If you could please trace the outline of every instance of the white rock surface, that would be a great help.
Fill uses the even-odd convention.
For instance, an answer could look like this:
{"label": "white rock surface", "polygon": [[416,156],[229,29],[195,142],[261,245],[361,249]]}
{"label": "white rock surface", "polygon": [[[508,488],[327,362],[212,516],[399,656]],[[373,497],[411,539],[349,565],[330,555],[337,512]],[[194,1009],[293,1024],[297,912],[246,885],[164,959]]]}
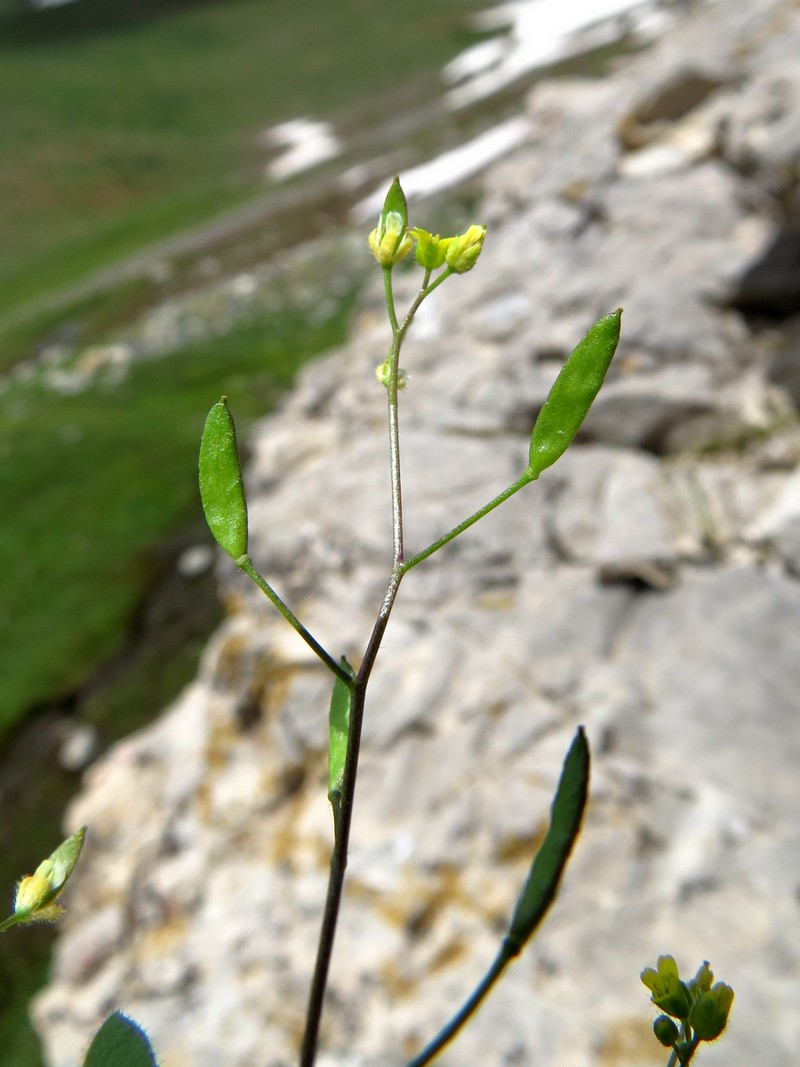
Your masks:
{"label": "white rock surface", "polygon": [[[480,213],[491,229],[479,267],[435,295],[404,350],[403,441],[409,552],[423,547],[513,480],[526,464],[526,436],[563,357],[597,315],[625,306],[623,345],[583,441],[551,472],[406,578],[376,671],[366,728],[349,878],[323,1035],[322,1067],[401,1065],[443,1022],[488,967],[543,827],[560,764],[577,723],[584,722],[595,753],[591,806],[564,888],[541,934],[441,1064],[641,1067],[663,1063],[639,971],[667,951],[689,972],[705,958],[737,991],[729,1035],[699,1056],[705,1067],[784,1067],[797,1059],[800,958],[800,730],[798,430],[788,398],[765,377],[782,332],[755,333],[724,300],[776,225],[774,192],[800,157],[800,126],[768,103],[798,68],[800,8],[789,0],[752,0],[748,4],[696,3],[664,38],[605,80],[541,83],[528,101],[531,141],[490,172]],[[68,820],[91,826],[48,987],[35,1007],[50,1067],[73,1067],[103,1014],[120,1005],[147,1026],[166,1067],[272,1067],[295,1059],[325,885],[332,824],[324,795],[328,680],[302,644],[243,578],[221,561],[231,614],[207,650],[198,679],[153,727],[122,743],[91,769]],[[254,557],[326,646],[357,661],[387,580],[389,526],[383,400],[372,373],[387,344],[377,282],[346,350],[307,368],[280,413],[257,427],[249,472]],[[687,112],[647,123],[648,148],[625,148],[620,133],[689,68],[720,82]],[[665,167],[630,166],[632,155],[679,139],[688,124],[709,134]]]}

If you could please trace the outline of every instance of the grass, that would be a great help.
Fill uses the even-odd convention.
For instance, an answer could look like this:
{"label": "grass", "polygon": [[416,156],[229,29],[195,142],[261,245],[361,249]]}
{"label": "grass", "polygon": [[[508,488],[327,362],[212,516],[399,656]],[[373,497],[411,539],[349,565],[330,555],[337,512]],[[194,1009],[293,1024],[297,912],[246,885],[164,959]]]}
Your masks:
{"label": "grass", "polygon": [[[241,423],[264,410],[312,354],[344,340],[350,296],[342,301],[335,316],[319,326],[309,325],[301,309],[287,307],[226,336],[162,358],[135,363],[123,384],[104,386],[101,381],[75,395],[58,395],[39,380],[14,384],[0,399],[0,439],[5,445],[0,461],[0,514],[3,520],[0,560],[0,676],[5,680],[0,699],[0,733],[14,723],[28,708],[78,687],[90,671],[116,651],[151,567],[148,555],[168,533],[198,514],[195,468],[199,436],[206,411],[222,392],[227,393]],[[151,712],[158,710],[159,694],[153,694]]]}
{"label": "grass", "polygon": [[365,0],[307,0],[301,7],[291,0],[227,0],[218,3],[156,0],[80,0],[62,7],[14,16],[15,5],[0,7],[0,199],[0,315],[4,315],[143,246],[208,218],[266,188],[262,175],[267,151],[258,136],[266,127],[293,115],[377,121],[386,106],[401,107],[406,92],[417,92],[421,81],[434,87],[437,69],[469,35],[462,27],[465,10],[478,5],[470,0],[405,0],[400,18],[394,5]]}

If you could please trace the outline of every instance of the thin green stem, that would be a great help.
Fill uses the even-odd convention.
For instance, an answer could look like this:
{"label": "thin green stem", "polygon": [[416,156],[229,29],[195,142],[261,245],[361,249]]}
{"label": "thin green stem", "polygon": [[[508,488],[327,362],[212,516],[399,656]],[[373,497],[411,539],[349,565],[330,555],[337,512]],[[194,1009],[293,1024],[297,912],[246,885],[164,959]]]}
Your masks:
{"label": "thin green stem", "polygon": [[507,965],[516,953],[505,940],[495,960],[487,973],[461,1008],[424,1049],[415,1058],[408,1062],[407,1067],[425,1067],[456,1035],[476,1011],[501,975]]}
{"label": "thin green stem", "polygon": [[351,681],[350,675],[324,648],[313,636],[299,620],[276,592],[256,569],[249,555],[244,555],[236,559],[236,566],[248,575],[251,579],[268,598],[282,615],[333,674],[349,685]]}
{"label": "thin green stem", "polygon": [[326,899],[321,926],[314,972],[312,978],[300,1059],[300,1067],[313,1067],[316,1055],[325,994],[337,927],[347,862],[367,687],[403,574],[398,568],[394,568],[358,673],[354,681],[350,679],[352,698],[347,750]]}
{"label": "thin green stem", "polygon": [[526,469],[525,473],[515,482],[489,502],[471,515],[425,549],[407,560],[402,564],[404,573],[430,556],[459,535],[535,479],[530,470]]}
{"label": "thin green stem", "polygon": [[[337,663],[335,673],[347,683],[352,695],[347,747],[327,890],[300,1054],[300,1067],[313,1067],[316,1056],[325,995],[336,933],[345,877],[352,820],[367,688],[405,569],[403,562],[403,523],[398,402],[400,350],[407,331],[421,303],[450,273],[448,268],[430,285],[430,270],[426,270],[422,286],[401,324],[397,320],[393,290],[391,267],[384,267],[384,284],[387,309],[392,331],[392,340],[388,361],[387,391],[388,395],[391,502],[393,533],[393,563],[387,587],[360,667],[355,679],[345,674]],[[264,590],[271,599],[275,595],[267,586]],[[291,622],[291,617],[276,604]]]}
{"label": "thin green stem", "polygon": [[21,915],[13,914],[1,922],[0,923],[0,933],[1,933],[12,927],[21,921]]}

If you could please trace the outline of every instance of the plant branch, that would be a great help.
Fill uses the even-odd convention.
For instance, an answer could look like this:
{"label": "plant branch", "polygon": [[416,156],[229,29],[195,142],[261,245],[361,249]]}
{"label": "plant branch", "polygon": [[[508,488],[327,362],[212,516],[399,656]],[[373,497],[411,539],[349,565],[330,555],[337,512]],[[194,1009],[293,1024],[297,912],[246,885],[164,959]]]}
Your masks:
{"label": "plant branch", "polygon": [[433,1039],[406,1067],[424,1067],[450,1042],[473,1015],[501,975],[509,962],[516,955],[516,951],[505,939],[498,954],[487,973],[461,1008]]}
{"label": "plant branch", "polygon": [[248,575],[251,579],[268,598],[277,609],[332,673],[349,685],[351,681],[350,675],[324,648],[313,636],[300,621],[277,593],[256,569],[249,555],[244,555],[236,559],[236,566]]}
{"label": "plant branch", "polygon": [[508,499],[534,479],[530,469],[526,469],[525,473],[515,482],[489,502],[429,546],[409,559],[403,562],[402,567],[404,573],[426,559]]}

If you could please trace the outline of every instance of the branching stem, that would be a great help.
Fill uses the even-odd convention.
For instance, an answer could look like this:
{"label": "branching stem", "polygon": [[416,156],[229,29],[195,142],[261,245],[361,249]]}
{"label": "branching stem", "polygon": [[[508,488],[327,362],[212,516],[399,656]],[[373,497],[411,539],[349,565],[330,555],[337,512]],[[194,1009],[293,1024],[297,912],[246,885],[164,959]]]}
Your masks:
{"label": "branching stem", "polygon": [[244,555],[235,560],[237,567],[247,574],[251,579],[268,598],[282,615],[333,674],[349,684],[351,680],[348,673],[324,648],[299,620],[288,606],[260,573],[256,569],[250,556]]}

